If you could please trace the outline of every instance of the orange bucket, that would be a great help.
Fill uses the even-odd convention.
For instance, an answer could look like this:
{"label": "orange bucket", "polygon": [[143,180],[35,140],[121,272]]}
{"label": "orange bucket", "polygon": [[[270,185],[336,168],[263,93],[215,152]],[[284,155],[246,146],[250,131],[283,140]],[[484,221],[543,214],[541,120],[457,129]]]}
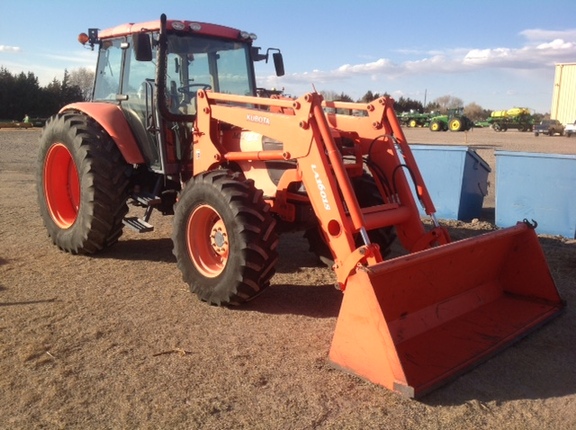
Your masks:
{"label": "orange bucket", "polygon": [[535,231],[523,222],[513,227],[419,252],[358,269],[348,280],[329,355],[330,361],[338,367],[409,397],[418,397],[468,370],[559,314],[565,306],[557,291]]}

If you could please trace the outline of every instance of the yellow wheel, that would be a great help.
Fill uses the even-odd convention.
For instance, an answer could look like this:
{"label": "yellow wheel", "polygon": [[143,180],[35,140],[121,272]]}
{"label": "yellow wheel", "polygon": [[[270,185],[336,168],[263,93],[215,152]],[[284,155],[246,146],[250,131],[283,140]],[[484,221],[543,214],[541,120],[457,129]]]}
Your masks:
{"label": "yellow wheel", "polygon": [[462,128],[462,122],[459,118],[455,118],[450,121],[449,128],[452,131],[460,131]]}
{"label": "yellow wheel", "polygon": [[416,126],[417,128],[417,124],[416,120],[413,119],[409,121],[409,127],[415,128]]}
{"label": "yellow wheel", "polygon": [[440,123],[436,121],[433,121],[430,125],[430,130],[436,132],[436,131],[440,131],[441,129],[442,128]]}

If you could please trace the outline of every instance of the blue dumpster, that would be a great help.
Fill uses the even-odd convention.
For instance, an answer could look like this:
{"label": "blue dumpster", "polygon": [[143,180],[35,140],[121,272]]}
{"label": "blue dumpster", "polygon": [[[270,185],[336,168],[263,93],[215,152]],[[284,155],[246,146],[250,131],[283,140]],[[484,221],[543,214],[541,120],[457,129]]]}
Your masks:
{"label": "blue dumpster", "polygon": [[534,220],[538,223],[537,232],[541,234],[559,235],[568,238],[575,238],[576,222],[576,155],[568,155],[503,151],[495,151],[496,161],[496,182],[495,221],[497,226],[502,227],[511,226],[524,219]]}
{"label": "blue dumpster", "polygon": [[[488,175],[491,170],[487,163],[473,150],[465,146],[431,145],[409,145],[412,151],[437,211],[436,216],[442,219],[455,219],[465,221],[469,221],[480,216],[482,211],[483,201],[488,192]],[[420,207],[421,215],[425,215],[424,211]]]}

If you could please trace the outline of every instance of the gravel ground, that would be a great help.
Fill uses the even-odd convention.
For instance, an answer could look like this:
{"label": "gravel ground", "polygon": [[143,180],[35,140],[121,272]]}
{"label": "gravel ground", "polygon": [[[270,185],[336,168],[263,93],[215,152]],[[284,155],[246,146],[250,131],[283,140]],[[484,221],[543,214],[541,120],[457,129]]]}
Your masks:
{"label": "gravel ground", "polygon": [[[210,307],[193,297],[182,282],[171,251],[171,217],[152,216],[156,231],[142,236],[127,230],[117,245],[97,256],[70,256],[50,245],[37,210],[34,174],[39,130],[0,130],[0,429],[66,428],[131,429],[213,429],[236,428],[263,429],[559,429],[576,428],[576,315],[573,305],[576,294],[576,241],[555,237],[539,238],[560,292],[569,304],[564,315],[480,366],[415,402],[330,367],[326,360],[342,295],[332,287],[332,271],[318,266],[300,235],[282,235],[280,250],[281,259],[269,290],[248,305],[239,309]],[[493,169],[488,180],[494,184],[494,149],[576,154],[575,138],[538,136],[512,131],[501,133],[481,128],[468,133],[433,133],[426,129],[405,129],[409,143],[469,144]],[[494,185],[485,199],[484,223],[448,223],[451,233],[460,238],[489,228],[494,205]]]}

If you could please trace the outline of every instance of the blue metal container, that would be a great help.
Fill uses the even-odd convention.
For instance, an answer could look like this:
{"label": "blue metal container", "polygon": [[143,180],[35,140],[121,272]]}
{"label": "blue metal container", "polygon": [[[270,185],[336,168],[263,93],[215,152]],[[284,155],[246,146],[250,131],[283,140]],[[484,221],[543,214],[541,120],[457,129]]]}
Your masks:
{"label": "blue metal container", "polygon": [[495,151],[496,161],[496,187],[495,220],[497,227],[509,227],[524,219],[535,220],[538,224],[536,231],[541,234],[558,235],[574,239],[576,234],[576,155],[569,155],[500,151]]}
{"label": "blue metal container", "polygon": [[[487,163],[473,150],[465,146],[431,145],[409,145],[412,151],[437,211],[436,216],[441,219],[455,219],[465,221],[469,221],[480,216],[482,211],[483,201],[488,192],[488,175],[491,170]],[[425,215],[424,211],[420,208],[421,215]]]}

